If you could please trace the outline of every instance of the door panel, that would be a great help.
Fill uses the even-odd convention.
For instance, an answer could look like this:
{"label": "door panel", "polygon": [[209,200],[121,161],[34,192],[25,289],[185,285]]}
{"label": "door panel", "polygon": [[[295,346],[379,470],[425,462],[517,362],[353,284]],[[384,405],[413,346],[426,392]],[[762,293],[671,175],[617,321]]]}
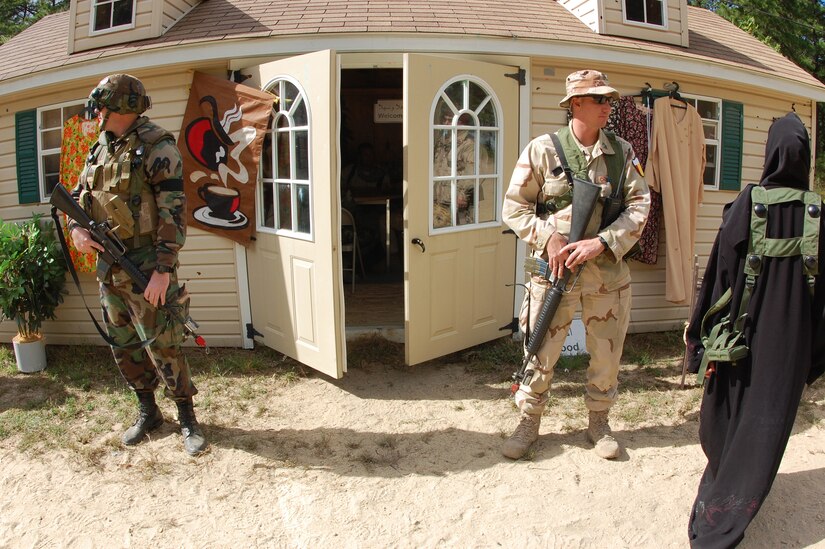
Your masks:
{"label": "door panel", "polygon": [[[247,252],[253,327],[258,333],[256,340],[334,378],[341,378],[346,369],[343,292],[340,270],[338,191],[336,94],[338,69],[335,52],[326,50],[247,68],[242,71],[253,76],[244,84],[266,90],[273,82],[290,81],[289,90],[299,89],[307,108],[292,119],[284,116],[279,127],[284,128],[288,118],[290,124],[308,125],[308,166],[296,166],[290,173],[300,182],[294,188],[298,194],[309,188],[310,228],[301,223],[279,224],[257,228],[256,240]],[[296,157],[302,142],[295,136],[303,136],[306,128],[279,138],[289,145],[289,158]],[[283,99],[283,105],[300,103],[291,90]],[[279,226],[301,227],[294,232],[274,230]],[[264,200],[263,183],[259,182],[258,206]],[[288,212],[299,202],[290,202],[284,210]],[[292,200],[292,194],[283,194]]]}
{"label": "door panel", "polygon": [[[518,83],[503,74],[517,72],[516,67],[406,53],[404,77],[405,216],[408,226],[405,244],[405,314],[406,360],[408,364],[415,364],[506,335],[511,332],[500,329],[512,321],[513,305],[513,284],[515,277],[515,237],[502,232],[507,228],[500,222],[501,200],[518,156]],[[445,97],[439,104],[455,107],[455,120],[459,120],[462,100],[467,110],[475,109],[475,120],[489,119],[492,106],[496,109],[497,127],[489,133],[485,127],[477,134],[484,142],[484,135],[498,132],[498,137],[485,140],[497,146],[496,179],[479,177],[475,194],[478,202],[471,217],[483,223],[461,226],[456,212],[440,216],[439,227],[433,228],[434,178],[449,173],[449,163],[458,164],[457,152],[434,172],[434,125],[436,100]],[[470,92],[463,94],[440,94],[448,82],[467,78],[469,90],[481,87],[490,92],[491,98],[487,103],[474,103]],[[463,182],[461,175],[455,177],[454,186]],[[458,204],[455,192],[447,201]],[[488,168],[480,169],[475,173],[487,173]]]}

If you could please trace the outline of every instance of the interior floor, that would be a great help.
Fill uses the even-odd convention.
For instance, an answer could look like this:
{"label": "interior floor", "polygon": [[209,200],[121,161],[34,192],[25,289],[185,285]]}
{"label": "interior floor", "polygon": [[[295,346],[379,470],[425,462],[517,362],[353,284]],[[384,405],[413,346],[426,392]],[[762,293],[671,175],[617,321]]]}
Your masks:
{"label": "interior floor", "polygon": [[354,294],[350,284],[345,283],[344,287],[346,314],[346,327],[372,328],[377,327],[402,327],[404,323],[404,305],[403,282],[361,283],[356,282],[356,286]]}

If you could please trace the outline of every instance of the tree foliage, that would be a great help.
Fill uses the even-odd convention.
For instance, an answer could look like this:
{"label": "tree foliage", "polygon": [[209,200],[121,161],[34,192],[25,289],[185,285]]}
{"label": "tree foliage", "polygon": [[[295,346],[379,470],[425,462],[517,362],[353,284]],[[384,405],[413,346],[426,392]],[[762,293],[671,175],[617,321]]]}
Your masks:
{"label": "tree foliage", "polygon": [[70,0],[0,0],[0,45],[41,18],[49,14],[69,9]]}

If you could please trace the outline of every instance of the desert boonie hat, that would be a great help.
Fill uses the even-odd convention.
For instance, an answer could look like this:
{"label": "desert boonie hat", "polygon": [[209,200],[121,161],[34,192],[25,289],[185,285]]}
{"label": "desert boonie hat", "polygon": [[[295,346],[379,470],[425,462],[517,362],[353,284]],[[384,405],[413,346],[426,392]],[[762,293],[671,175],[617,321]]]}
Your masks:
{"label": "desert boonie hat", "polygon": [[574,72],[567,76],[566,83],[566,96],[558,103],[562,107],[568,107],[571,98],[578,96],[593,95],[607,95],[617,100],[621,97],[617,90],[610,86],[606,75],[601,72],[587,69]]}

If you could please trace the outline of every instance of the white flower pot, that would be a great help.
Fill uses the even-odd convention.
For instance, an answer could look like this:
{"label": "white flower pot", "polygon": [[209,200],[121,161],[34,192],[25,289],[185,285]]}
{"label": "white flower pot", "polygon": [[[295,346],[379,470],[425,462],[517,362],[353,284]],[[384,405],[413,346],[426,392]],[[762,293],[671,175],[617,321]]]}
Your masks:
{"label": "white flower pot", "polygon": [[21,338],[18,334],[12,339],[18,370],[22,373],[35,373],[43,370],[46,366],[45,337],[41,336],[37,339],[29,341]]}

